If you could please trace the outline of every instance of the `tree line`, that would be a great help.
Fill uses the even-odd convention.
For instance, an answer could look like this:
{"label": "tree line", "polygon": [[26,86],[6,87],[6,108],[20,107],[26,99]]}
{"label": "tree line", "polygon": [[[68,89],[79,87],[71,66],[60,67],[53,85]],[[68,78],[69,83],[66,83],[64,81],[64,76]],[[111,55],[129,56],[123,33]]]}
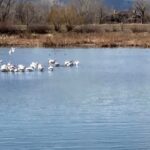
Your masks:
{"label": "tree line", "polygon": [[15,25],[28,25],[26,26],[35,25],[53,25],[55,30],[58,31],[60,30],[62,26],[65,26],[68,31],[72,30],[76,25],[87,24],[93,24],[116,23],[149,23],[150,21],[150,4],[149,0],[135,0],[132,7],[128,9],[130,10],[124,11],[117,11],[112,8],[107,6],[104,0],[71,0],[67,3],[65,3],[65,4],[58,0],[53,1],[47,0],[49,1],[44,1],[40,0],[37,2],[30,0],[0,0],[0,23],[7,23]]}

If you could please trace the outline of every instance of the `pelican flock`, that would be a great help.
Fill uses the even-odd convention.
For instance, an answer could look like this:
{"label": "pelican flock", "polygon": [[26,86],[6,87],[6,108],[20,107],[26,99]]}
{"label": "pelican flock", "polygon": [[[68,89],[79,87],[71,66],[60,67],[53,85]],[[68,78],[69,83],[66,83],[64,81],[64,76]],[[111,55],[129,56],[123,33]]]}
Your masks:
{"label": "pelican flock", "polygon": [[[22,65],[24,64],[19,64],[15,65],[9,62],[10,63],[4,64],[3,65],[3,60],[0,59],[0,71],[3,72],[7,73],[8,72],[16,73],[17,72],[32,72],[36,71],[43,72],[44,70],[53,71],[57,67],[78,67],[80,63],[78,60],[72,61],[74,60],[66,60],[65,59],[64,64],[60,64],[57,60],[51,59],[48,60],[48,65],[47,69],[45,66],[47,66],[40,63],[36,62],[33,61],[29,66]],[[8,52],[9,55],[11,56],[16,51],[15,48],[12,47]]]}

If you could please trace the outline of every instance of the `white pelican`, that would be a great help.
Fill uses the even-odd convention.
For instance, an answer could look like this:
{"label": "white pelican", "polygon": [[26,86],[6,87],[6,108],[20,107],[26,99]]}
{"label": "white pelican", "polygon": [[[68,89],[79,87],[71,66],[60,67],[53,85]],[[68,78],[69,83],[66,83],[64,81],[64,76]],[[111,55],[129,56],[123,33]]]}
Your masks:
{"label": "white pelican", "polygon": [[13,54],[15,52],[15,48],[12,47],[9,51],[9,53],[8,51],[9,55]]}
{"label": "white pelican", "polygon": [[57,62],[55,62],[54,65],[55,67],[59,67],[61,65]]}
{"label": "white pelican", "polygon": [[72,63],[77,67],[79,66],[80,62],[77,60]]}
{"label": "white pelican", "polygon": [[12,47],[11,50],[13,54],[15,52],[15,48]]}
{"label": "white pelican", "polygon": [[30,68],[31,66],[35,71],[38,67],[38,63],[37,62],[33,62],[30,64]]}
{"label": "white pelican", "polygon": [[70,61],[65,61],[64,64],[66,67],[67,65]]}
{"label": "white pelican", "polygon": [[14,72],[15,68],[15,66],[9,63],[8,62],[7,67],[9,72]]}
{"label": "white pelican", "polygon": [[25,70],[25,66],[21,64],[19,65],[18,66],[18,71],[20,72],[24,72]]}
{"label": "white pelican", "polygon": [[12,51],[10,49],[8,53],[9,53],[10,56],[12,53]]}
{"label": "white pelican", "polygon": [[12,65],[10,62],[8,63],[7,64],[8,67]]}
{"label": "white pelican", "polygon": [[15,67],[14,72],[18,72],[18,68],[16,68]]}
{"label": "white pelican", "polygon": [[56,61],[52,59],[51,59],[48,61],[49,65],[54,64],[55,64]]}
{"label": "white pelican", "polygon": [[25,69],[27,72],[33,72],[35,70],[30,66]]}
{"label": "white pelican", "polygon": [[72,67],[74,65],[73,62],[74,61],[65,61],[64,65],[67,67]]}
{"label": "white pelican", "polygon": [[42,71],[40,72],[44,71],[44,66],[43,68],[42,64],[38,64],[38,68],[37,66],[38,71]]}
{"label": "white pelican", "polygon": [[0,69],[1,72],[8,72],[8,68],[6,64],[5,64],[1,66]]}
{"label": "white pelican", "polygon": [[49,71],[53,71],[54,69],[54,67],[53,66],[49,66],[48,69]]}
{"label": "white pelican", "polygon": [[14,68],[9,68],[9,72],[14,72]]}

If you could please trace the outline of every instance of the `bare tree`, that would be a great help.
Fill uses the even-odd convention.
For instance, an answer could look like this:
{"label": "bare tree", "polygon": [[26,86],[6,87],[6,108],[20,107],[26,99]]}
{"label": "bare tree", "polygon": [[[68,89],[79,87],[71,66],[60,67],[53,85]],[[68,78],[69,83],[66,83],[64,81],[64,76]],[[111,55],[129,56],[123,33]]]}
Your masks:
{"label": "bare tree", "polygon": [[27,27],[35,21],[38,13],[37,14],[38,10],[36,8],[35,4],[31,2],[25,0],[21,0],[23,1],[18,2],[16,6],[16,18],[18,21],[19,22],[22,24],[28,25],[27,26]]}
{"label": "bare tree", "polygon": [[106,7],[104,3],[102,2],[104,1],[99,1],[101,2],[98,2],[96,12],[98,20],[98,22],[99,24],[104,23],[104,18],[109,14],[107,13],[112,11],[110,10],[108,11],[107,5]]}
{"label": "bare tree", "polygon": [[73,2],[72,2],[78,10],[78,11],[83,18],[84,18],[86,24],[87,23],[94,23],[98,22],[101,23],[105,13],[104,12],[105,9],[104,4],[102,1],[103,0],[73,0]]}
{"label": "bare tree", "polygon": [[135,10],[138,14],[139,16],[140,14],[141,22],[142,23],[146,22],[145,21],[146,14],[148,10],[149,6],[148,8],[149,5],[148,0],[135,0],[134,7]]}
{"label": "bare tree", "polygon": [[52,6],[50,11],[49,18],[49,22],[54,25],[55,31],[60,31],[61,30],[61,26],[63,25],[65,21],[63,20],[65,20],[64,16],[65,12],[63,11],[65,11],[63,7],[59,5],[56,4]]}
{"label": "bare tree", "polygon": [[26,21],[27,28],[32,22],[34,22],[35,17],[36,13],[34,5],[30,2],[28,2],[25,7],[25,11]]}
{"label": "bare tree", "polygon": [[81,24],[83,22],[83,18],[78,14],[77,8],[72,5],[68,5],[64,7],[65,11],[64,12],[64,21],[66,22],[64,22],[68,31],[71,31],[75,25]]}
{"label": "bare tree", "polygon": [[11,10],[12,9],[15,2],[15,0],[0,0],[0,20],[1,22],[5,22],[9,17]]}
{"label": "bare tree", "polygon": [[73,0],[72,2],[74,5],[78,10],[78,11],[83,18],[84,18],[85,22],[85,23],[89,21],[89,17],[90,13],[89,14],[90,9],[93,4],[95,0],[91,1],[92,0]]}
{"label": "bare tree", "polygon": [[26,23],[26,19],[25,15],[26,17],[25,12],[26,1],[25,0],[21,0],[23,1],[19,1],[16,5],[16,9],[15,7],[16,12],[15,16],[16,16],[17,21],[22,24],[25,24]]}

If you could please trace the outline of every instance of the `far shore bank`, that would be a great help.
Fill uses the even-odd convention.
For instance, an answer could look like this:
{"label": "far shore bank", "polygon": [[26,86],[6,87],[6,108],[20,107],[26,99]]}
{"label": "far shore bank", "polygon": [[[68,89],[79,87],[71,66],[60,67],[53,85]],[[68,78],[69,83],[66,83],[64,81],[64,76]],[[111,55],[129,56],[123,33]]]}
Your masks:
{"label": "far shore bank", "polygon": [[31,34],[15,35],[1,34],[0,37],[0,47],[47,47],[51,48],[51,47],[55,48],[66,47],[78,47],[97,48],[105,48],[124,47],[135,47],[150,48],[150,33],[148,32],[131,33],[129,32],[118,32],[98,33],[75,33],[72,32],[68,33],[63,33],[43,34]]}

